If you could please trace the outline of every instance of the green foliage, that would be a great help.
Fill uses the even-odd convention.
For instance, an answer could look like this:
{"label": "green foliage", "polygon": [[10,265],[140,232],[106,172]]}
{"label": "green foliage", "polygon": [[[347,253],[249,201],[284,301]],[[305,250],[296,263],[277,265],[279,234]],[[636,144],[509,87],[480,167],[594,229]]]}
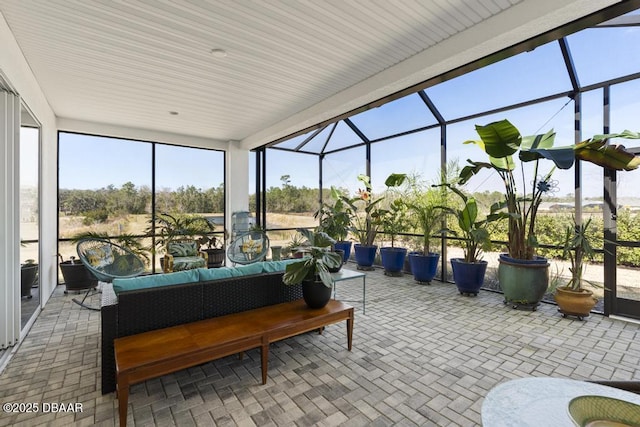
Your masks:
{"label": "green foliage", "polygon": [[331,201],[323,203],[320,209],[315,212],[314,217],[319,219],[320,229],[336,240],[339,241],[346,241],[348,231],[354,216],[354,212],[351,206],[346,200],[346,195],[334,187],[331,187]]}
{"label": "green foliage", "polygon": [[306,240],[305,251],[306,255],[298,262],[292,263],[287,265],[283,278],[283,282],[287,285],[291,285],[300,283],[305,280],[321,280],[326,287],[331,288],[333,284],[331,276],[329,272],[329,268],[336,268],[340,266],[342,262],[342,258],[338,253],[330,252],[330,246],[336,242],[324,232],[316,232],[306,229],[298,229],[298,231]]}
{"label": "green foliage", "polygon": [[[88,212],[105,209],[110,216],[129,214],[141,214],[146,213],[150,210],[151,200],[151,189],[145,186],[137,187],[132,182],[128,182],[118,189],[112,185],[96,190],[60,189],[59,194],[60,211],[67,215],[84,215]],[[205,190],[192,186],[180,187],[176,191],[165,190],[156,191],[156,207],[158,211],[173,212],[224,212],[224,187],[221,183],[217,188],[212,188]]]}
{"label": "green foliage", "polygon": [[156,242],[156,248],[164,248],[169,243],[176,240],[189,239],[198,241],[202,240],[201,244],[207,243],[204,241],[210,233],[214,231],[214,226],[205,218],[199,215],[185,214],[175,214],[161,213],[155,217],[155,220],[150,218],[147,234],[152,235],[155,228]]}
{"label": "green foliage", "polygon": [[[390,192],[390,189],[402,185],[406,178],[406,174],[400,174],[392,173],[386,178],[385,183],[387,190],[384,194],[375,199],[373,195],[370,177],[361,173],[357,179],[364,185],[364,189],[358,189],[358,196],[349,200],[344,196],[343,199],[351,208],[355,213],[350,230],[362,246],[372,246],[378,233],[383,227],[390,211],[382,207],[382,202]],[[360,210],[360,214],[356,213]]]}
{"label": "green foliage", "polygon": [[[460,184],[464,184],[482,169],[491,169],[499,175],[505,186],[504,200],[492,207],[489,219],[508,218],[508,250],[511,257],[519,259],[532,259],[539,244],[536,223],[538,209],[544,193],[549,192],[552,188],[551,176],[555,168],[568,169],[572,166],[576,157],[604,167],[620,170],[631,170],[640,166],[640,158],[628,152],[621,146],[607,144],[609,138],[640,138],[640,134],[628,131],[619,134],[597,135],[578,144],[564,147],[553,147],[555,134],[552,130],[544,134],[522,137],[519,130],[507,120],[501,120],[482,126],[476,125],[476,130],[481,140],[464,141],[465,144],[475,144],[487,153],[489,162],[475,162],[470,160],[460,173]],[[518,182],[513,173],[517,167],[515,153],[522,162],[533,162],[533,179],[523,178],[522,183],[523,187],[518,189]],[[548,172],[538,175],[541,159],[553,160],[554,166]],[[530,182],[530,189],[525,187]]]}
{"label": "green foliage", "polygon": [[464,262],[469,263],[476,263],[480,258],[483,251],[488,251],[491,247],[491,241],[488,226],[489,223],[486,217],[484,219],[478,220],[479,209],[475,199],[466,195],[459,189],[451,185],[445,185],[445,187],[450,189],[453,193],[459,196],[462,201],[462,207],[456,209],[446,206],[443,209],[457,218],[458,227],[464,239],[463,244]]}
{"label": "green foliage", "polygon": [[109,214],[107,208],[103,208],[94,210],[87,211],[83,220],[83,225],[92,225],[96,223],[104,223],[107,221]]}

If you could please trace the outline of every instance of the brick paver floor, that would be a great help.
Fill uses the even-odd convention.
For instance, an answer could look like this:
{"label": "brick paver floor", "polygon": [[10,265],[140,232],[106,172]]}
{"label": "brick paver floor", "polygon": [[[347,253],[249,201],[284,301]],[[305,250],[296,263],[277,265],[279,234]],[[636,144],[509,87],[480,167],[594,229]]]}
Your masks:
{"label": "brick paver floor", "polygon": [[[229,357],[133,386],[129,400],[129,423],[138,426],[164,425],[277,426],[415,426],[480,426],[483,397],[495,385],[518,377],[547,376],[580,379],[640,379],[640,325],[595,315],[583,322],[561,318],[554,305],[543,305],[535,312],[513,310],[503,305],[501,295],[483,290],[477,298],[459,296],[454,285],[435,282],[431,285],[416,284],[410,276],[390,279],[377,270],[367,275],[367,310],[364,316],[358,303],[352,303],[356,308],[353,352],[345,350],[345,324],[332,325],[321,335],[312,332],[271,345],[268,384],[261,385],[259,350],[249,351],[243,360]],[[115,394],[100,395],[100,313],[79,308],[59,287],[0,377],[0,402],[38,403],[41,409],[37,413],[0,414],[0,426],[15,425],[34,426],[117,425],[117,403]],[[362,290],[358,281],[340,283],[339,298],[360,299]],[[82,403],[82,413],[42,411],[43,404]]]}

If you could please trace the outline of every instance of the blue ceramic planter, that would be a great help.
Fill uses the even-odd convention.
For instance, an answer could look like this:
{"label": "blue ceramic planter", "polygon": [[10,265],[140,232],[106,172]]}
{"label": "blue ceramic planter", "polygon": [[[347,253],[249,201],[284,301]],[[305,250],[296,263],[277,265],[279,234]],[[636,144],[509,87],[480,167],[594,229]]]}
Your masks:
{"label": "blue ceramic planter", "polygon": [[334,244],[334,248],[337,250],[339,249],[344,251],[343,262],[344,263],[345,263],[349,260],[351,252],[351,242],[349,241],[339,241]]}
{"label": "blue ceramic planter", "polygon": [[454,281],[459,290],[460,294],[468,294],[477,295],[483,284],[487,265],[487,261],[479,261],[475,263],[466,263],[462,258],[454,258],[450,259]]}
{"label": "blue ceramic planter", "polygon": [[406,248],[384,247],[380,249],[381,261],[384,268],[385,272],[392,273],[400,273],[403,269],[405,257],[406,257],[407,250]]}
{"label": "blue ceramic planter", "polygon": [[355,244],[354,246],[356,262],[359,267],[372,267],[375,257],[377,250],[377,246],[363,246],[359,244]]}
{"label": "blue ceramic planter", "polygon": [[423,255],[418,252],[411,252],[409,255],[409,259],[413,276],[416,281],[430,283],[436,274],[439,258],[439,254],[435,253],[430,253],[427,255]]}

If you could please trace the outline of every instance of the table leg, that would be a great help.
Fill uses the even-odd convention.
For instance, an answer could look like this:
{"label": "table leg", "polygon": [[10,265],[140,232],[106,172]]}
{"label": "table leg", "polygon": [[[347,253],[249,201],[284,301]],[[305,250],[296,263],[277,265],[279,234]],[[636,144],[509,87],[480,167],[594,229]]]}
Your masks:
{"label": "table leg", "polygon": [[117,386],[117,391],[119,407],[119,418],[121,427],[126,427],[128,399],[129,389],[129,385],[124,381],[118,381]]}
{"label": "table leg", "polygon": [[347,330],[348,346],[348,350],[351,351],[352,349],[352,340],[353,332],[354,318],[354,314],[353,307],[350,311],[350,316],[347,320]]}
{"label": "table leg", "polygon": [[266,384],[267,378],[268,364],[269,344],[264,338],[263,341],[261,348],[261,357],[262,379],[262,385]]}
{"label": "table leg", "polygon": [[366,314],[366,276],[364,276],[362,277],[363,281],[363,302],[362,300],[363,308],[363,314]]}

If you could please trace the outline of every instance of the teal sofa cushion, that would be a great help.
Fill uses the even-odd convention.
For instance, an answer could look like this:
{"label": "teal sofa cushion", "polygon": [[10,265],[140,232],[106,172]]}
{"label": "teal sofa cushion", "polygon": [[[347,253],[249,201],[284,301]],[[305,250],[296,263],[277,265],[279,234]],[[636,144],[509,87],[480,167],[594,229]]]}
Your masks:
{"label": "teal sofa cushion", "polygon": [[230,267],[221,267],[219,268],[210,268],[212,269],[202,268],[198,269],[199,279],[201,281],[209,281],[227,278],[234,277],[233,272],[234,268]]}
{"label": "teal sofa cushion", "polygon": [[253,264],[243,265],[232,268],[232,276],[237,277],[251,275],[260,274],[263,272],[263,268],[262,263],[258,262]]}
{"label": "teal sofa cushion", "polygon": [[113,288],[116,294],[125,291],[135,290],[173,285],[197,282],[199,281],[199,275],[197,270],[189,270],[185,271],[161,274],[142,276],[131,278],[117,278],[113,280]]}
{"label": "teal sofa cushion", "polygon": [[293,263],[302,261],[299,259],[286,259],[288,260],[272,261],[266,261],[262,263],[263,268],[263,272],[267,273],[276,272],[284,272],[287,265]]}

